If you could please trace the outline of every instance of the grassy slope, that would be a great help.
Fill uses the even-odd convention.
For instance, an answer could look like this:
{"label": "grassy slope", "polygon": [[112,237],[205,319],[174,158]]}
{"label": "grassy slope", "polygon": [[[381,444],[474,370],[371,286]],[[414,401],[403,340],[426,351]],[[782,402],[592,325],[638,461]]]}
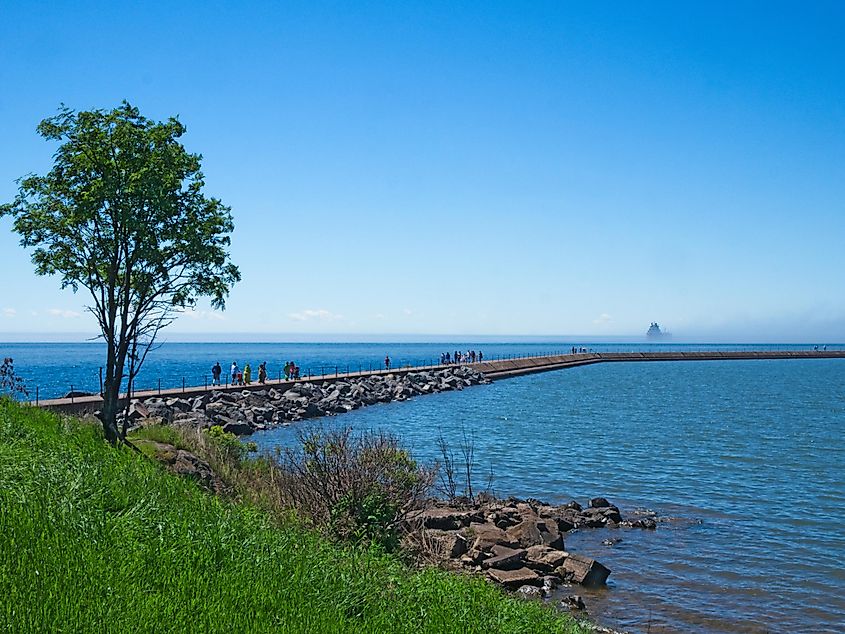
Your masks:
{"label": "grassy slope", "polygon": [[264,632],[577,632],[571,621],[539,605],[506,597],[488,583],[435,571],[411,572],[391,557],[336,548],[313,533],[293,526],[278,529],[258,510],[221,501],[133,452],[113,450],[103,443],[98,429],[33,409],[0,403],[0,631],[101,632]]}

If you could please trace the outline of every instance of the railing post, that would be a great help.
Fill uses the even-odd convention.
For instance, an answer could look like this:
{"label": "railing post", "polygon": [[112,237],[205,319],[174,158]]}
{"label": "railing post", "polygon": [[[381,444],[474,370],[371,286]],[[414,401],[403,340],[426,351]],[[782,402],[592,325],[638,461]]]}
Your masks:
{"label": "railing post", "polygon": [[36,386],[36,406],[38,406],[39,402],[39,386]]}
{"label": "railing post", "polygon": [[158,393],[160,396],[161,392],[161,379],[159,376],[158,381]]}
{"label": "railing post", "polygon": [[186,382],[185,384],[185,379],[186,378],[182,377],[182,391],[183,395],[185,392]]}

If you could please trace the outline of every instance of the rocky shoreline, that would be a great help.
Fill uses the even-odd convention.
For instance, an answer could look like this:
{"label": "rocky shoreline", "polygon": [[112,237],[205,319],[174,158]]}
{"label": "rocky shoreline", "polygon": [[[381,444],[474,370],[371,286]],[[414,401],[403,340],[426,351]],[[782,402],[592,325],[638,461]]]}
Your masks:
{"label": "rocky shoreline", "polygon": [[241,436],[276,426],[312,418],[346,413],[364,406],[406,400],[415,396],[463,389],[470,386],[489,383],[483,374],[465,366],[457,366],[446,369],[339,379],[320,383],[303,381],[294,384],[286,390],[280,390],[275,387],[239,391],[212,389],[202,395],[188,398],[172,397],[151,397],[131,402],[129,412],[130,427],[146,424],[148,419],[167,424],[176,424],[204,428],[219,425],[225,431]]}
{"label": "rocky shoreline", "polygon": [[[556,588],[569,588],[576,585],[603,586],[612,571],[598,561],[566,550],[564,536],[574,530],[596,528],[625,528],[656,529],[657,517],[650,512],[624,518],[618,507],[601,497],[593,498],[585,507],[575,501],[560,506],[554,506],[534,499],[522,500],[511,498],[500,500],[481,494],[474,503],[452,504],[440,501],[409,518],[406,528],[410,541],[439,565],[451,569],[483,574],[491,581],[526,598],[547,599],[553,597]],[[580,595],[562,593],[561,607],[582,611],[586,607]]]}

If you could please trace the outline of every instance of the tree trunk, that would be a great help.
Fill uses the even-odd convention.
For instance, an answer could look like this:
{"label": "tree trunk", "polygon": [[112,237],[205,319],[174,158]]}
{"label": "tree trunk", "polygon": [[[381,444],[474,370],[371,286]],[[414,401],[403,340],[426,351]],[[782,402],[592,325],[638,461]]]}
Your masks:
{"label": "tree trunk", "polygon": [[119,383],[115,389],[108,389],[104,392],[103,399],[103,404],[100,417],[102,422],[105,436],[109,443],[116,446],[120,437],[116,421],[116,418],[119,407]]}

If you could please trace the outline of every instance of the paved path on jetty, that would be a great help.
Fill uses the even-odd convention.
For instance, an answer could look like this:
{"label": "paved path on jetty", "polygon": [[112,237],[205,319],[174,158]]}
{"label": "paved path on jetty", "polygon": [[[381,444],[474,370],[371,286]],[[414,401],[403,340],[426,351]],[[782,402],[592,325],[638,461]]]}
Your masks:
{"label": "paved path on jetty", "polygon": [[[483,373],[492,380],[606,362],[696,361],[753,360],[845,358],[845,350],[778,351],[763,351],[693,352],[645,352],[587,353],[544,356],[529,356],[503,360],[485,361],[467,365]],[[422,371],[434,371],[455,367],[448,365],[429,365],[382,370],[342,373],[304,378],[296,382],[287,380],[268,380],[265,384],[253,383],[247,386],[214,386],[213,389],[235,391],[267,389],[271,387],[286,390],[297,383],[308,382],[320,384],[345,379],[389,374],[400,375]],[[81,397],[41,400],[36,404],[42,407],[69,414],[91,413],[101,406],[102,400],[98,395]],[[211,386],[190,387],[133,392],[133,398],[143,399],[156,396],[169,397],[185,397],[196,396],[211,390]]]}

